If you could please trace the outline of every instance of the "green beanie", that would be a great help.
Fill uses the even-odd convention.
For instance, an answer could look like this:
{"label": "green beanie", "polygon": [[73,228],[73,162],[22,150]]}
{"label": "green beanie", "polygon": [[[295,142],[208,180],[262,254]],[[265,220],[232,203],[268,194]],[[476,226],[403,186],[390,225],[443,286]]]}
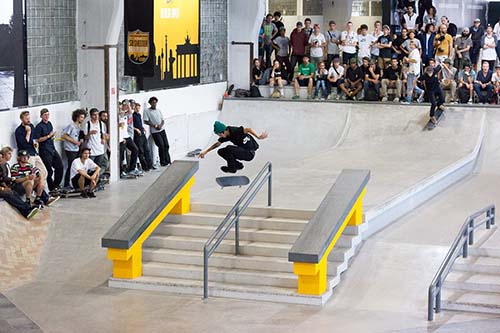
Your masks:
{"label": "green beanie", "polygon": [[214,132],[217,134],[223,133],[226,129],[228,127],[224,124],[218,121],[215,121],[214,126]]}

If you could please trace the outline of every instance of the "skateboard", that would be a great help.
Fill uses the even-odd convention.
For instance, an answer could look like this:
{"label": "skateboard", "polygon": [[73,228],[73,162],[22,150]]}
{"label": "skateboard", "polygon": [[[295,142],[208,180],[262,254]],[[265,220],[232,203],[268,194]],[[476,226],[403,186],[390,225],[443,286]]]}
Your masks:
{"label": "skateboard", "polygon": [[434,124],[430,119],[424,128],[424,130],[426,130],[430,131],[436,128],[436,127],[440,122],[444,115],[444,110],[437,109],[435,115],[437,121]]}
{"label": "skateboard", "polygon": [[244,176],[227,176],[223,177],[220,177],[216,178],[216,181],[219,186],[221,186],[221,188],[238,186],[239,187],[246,185],[248,185],[250,181],[248,177]]}
{"label": "skateboard", "polygon": [[187,157],[193,157],[198,156],[201,152],[203,150],[199,149],[196,149],[187,153]]}
{"label": "skateboard", "polygon": [[[62,198],[66,198],[65,199],[69,198],[80,197],[81,191],[76,189],[70,188],[65,188],[60,191],[58,195]],[[104,191],[105,189],[105,184],[101,183],[99,183],[94,190],[94,192]]]}

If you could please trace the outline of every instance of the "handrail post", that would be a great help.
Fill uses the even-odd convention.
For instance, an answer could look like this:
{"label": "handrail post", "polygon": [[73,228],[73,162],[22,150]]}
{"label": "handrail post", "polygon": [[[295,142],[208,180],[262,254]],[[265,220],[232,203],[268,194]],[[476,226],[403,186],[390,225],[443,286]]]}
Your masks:
{"label": "handrail post", "polygon": [[268,206],[270,207],[272,204],[272,163],[269,163],[268,170],[269,170],[268,183]]}
{"label": "handrail post", "polygon": [[437,291],[435,297],[435,312],[438,313],[441,311],[441,291],[442,281],[441,276],[440,278],[437,285]]}
{"label": "handrail post", "polygon": [[491,215],[490,215],[491,213],[489,209],[486,214],[487,218],[486,223],[486,229],[490,229],[491,227]]}
{"label": "handrail post", "polygon": [[470,219],[468,227],[469,231],[468,239],[469,245],[473,245],[474,243],[474,219]]}
{"label": "handrail post", "polygon": [[434,294],[432,286],[430,286],[428,292],[428,321],[433,321],[434,317]]}
{"label": "handrail post", "polygon": [[208,257],[207,248],[205,245],[204,250],[204,275],[203,294],[203,298],[206,299],[208,298]]}
{"label": "handrail post", "polygon": [[235,225],[235,254],[238,255],[240,254],[239,249],[239,219],[240,215],[239,211],[239,207],[237,207],[235,212],[236,216]]}
{"label": "handrail post", "polygon": [[493,207],[492,206],[491,211],[492,216],[491,225],[495,225],[495,207]]}

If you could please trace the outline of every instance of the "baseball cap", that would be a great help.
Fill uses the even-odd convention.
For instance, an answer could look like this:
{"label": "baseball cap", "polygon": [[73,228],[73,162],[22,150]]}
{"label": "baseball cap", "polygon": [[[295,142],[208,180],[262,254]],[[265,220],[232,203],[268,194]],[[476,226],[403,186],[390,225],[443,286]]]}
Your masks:
{"label": "baseball cap", "polygon": [[215,121],[214,126],[214,133],[218,134],[222,133],[226,130],[227,126],[221,122],[217,121]]}
{"label": "baseball cap", "polygon": [[18,155],[16,156],[20,157],[25,156],[29,156],[28,152],[25,150],[19,150],[18,153]]}
{"label": "baseball cap", "polygon": [[357,61],[357,59],[355,58],[350,58],[349,62],[350,64],[358,62]]}
{"label": "baseball cap", "polygon": [[333,59],[334,64],[335,63],[340,63],[340,58],[336,57]]}
{"label": "baseball cap", "polygon": [[495,67],[495,69],[500,69],[500,64],[497,64]]}
{"label": "baseball cap", "polygon": [[300,21],[299,20],[296,24],[296,26],[303,26],[303,23]]}
{"label": "baseball cap", "polygon": [[390,30],[390,27],[387,25],[383,25],[384,26],[381,28],[386,29]]}
{"label": "baseball cap", "polygon": [[474,23],[479,22],[480,22],[482,21],[478,18],[477,17],[474,21]]}

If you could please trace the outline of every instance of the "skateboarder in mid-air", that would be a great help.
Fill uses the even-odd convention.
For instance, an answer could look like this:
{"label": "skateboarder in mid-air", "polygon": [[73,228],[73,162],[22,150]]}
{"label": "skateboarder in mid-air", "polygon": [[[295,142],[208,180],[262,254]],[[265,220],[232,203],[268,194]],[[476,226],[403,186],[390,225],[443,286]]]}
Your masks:
{"label": "skateboarder in mid-air", "polygon": [[227,126],[217,120],[214,124],[214,131],[219,137],[218,141],[208,148],[200,153],[200,158],[204,158],[207,153],[219,147],[222,143],[230,141],[234,144],[218,150],[218,154],[227,161],[227,166],[222,166],[221,171],[228,173],[236,173],[236,171],[244,168],[243,164],[238,160],[247,161],[251,161],[255,156],[255,151],[260,147],[254,138],[254,137],[260,140],[268,138],[268,134],[265,132],[259,135],[251,128]]}

